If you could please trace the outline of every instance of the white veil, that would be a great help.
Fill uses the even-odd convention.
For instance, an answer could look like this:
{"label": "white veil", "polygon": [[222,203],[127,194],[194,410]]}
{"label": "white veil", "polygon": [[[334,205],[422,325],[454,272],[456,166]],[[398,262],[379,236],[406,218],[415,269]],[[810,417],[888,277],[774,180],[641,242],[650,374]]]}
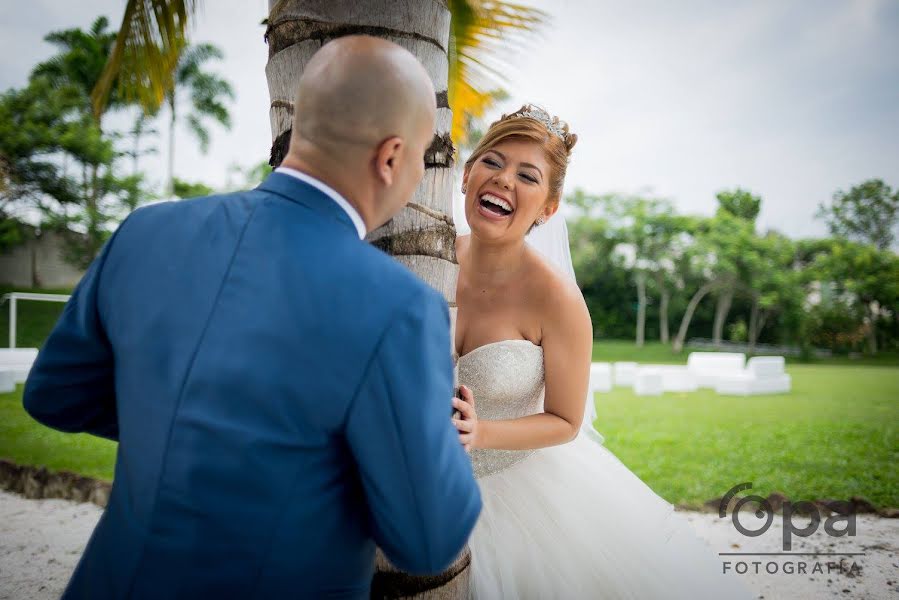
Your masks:
{"label": "white veil", "polygon": [[[543,225],[534,228],[526,238],[527,242],[576,283],[576,278],[571,257],[567,225],[564,217],[558,212]],[[594,428],[593,423],[597,417],[592,386],[588,390],[585,402],[585,412],[581,430],[590,438],[600,443],[604,442],[603,436]]]}

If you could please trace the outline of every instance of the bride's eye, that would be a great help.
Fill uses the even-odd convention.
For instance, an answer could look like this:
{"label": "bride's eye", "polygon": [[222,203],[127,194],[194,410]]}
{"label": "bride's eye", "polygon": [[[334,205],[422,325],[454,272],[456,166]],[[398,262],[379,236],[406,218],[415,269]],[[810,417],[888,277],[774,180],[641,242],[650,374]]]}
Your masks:
{"label": "bride's eye", "polygon": [[483,162],[488,165],[494,167],[499,167],[499,165],[496,161],[491,158],[488,157],[483,159]]}
{"label": "bride's eye", "polygon": [[538,183],[537,179],[534,177],[526,173],[521,173],[520,176],[524,179],[531,183]]}

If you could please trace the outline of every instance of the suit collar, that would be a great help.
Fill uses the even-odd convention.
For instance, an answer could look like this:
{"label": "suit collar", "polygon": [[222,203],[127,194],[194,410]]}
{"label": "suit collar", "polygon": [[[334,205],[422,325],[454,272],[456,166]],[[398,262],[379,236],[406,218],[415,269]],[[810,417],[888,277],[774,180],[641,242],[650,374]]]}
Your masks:
{"label": "suit collar", "polygon": [[346,210],[342,207],[324,190],[308,182],[291,175],[279,172],[273,172],[257,189],[279,195],[286,199],[303,205],[322,215],[336,219],[351,229],[354,234],[358,235],[364,231],[364,225],[361,232]]}

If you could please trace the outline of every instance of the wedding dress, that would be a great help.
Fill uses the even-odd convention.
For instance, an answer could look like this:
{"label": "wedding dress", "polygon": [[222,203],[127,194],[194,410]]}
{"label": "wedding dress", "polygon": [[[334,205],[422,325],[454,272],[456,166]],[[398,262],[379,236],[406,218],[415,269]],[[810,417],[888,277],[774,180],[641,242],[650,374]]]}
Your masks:
{"label": "wedding dress", "polygon": [[[733,574],[724,575],[714,552],[690,530],[689,524],[599,442],[582,432],[573,442],[539,450],[517,451],[474,449],[471,456],[483,499],[482,513],[470,541],[472,556],[471,588],[474,598],[493,600],[520,598],[549,599],[609,598],[660,599],[751,598]],[[507,340],[485,345],[457,358],[457,381],[472,389],[479,420],[511,419],[541,412],[544,392],[543,349],[527,340]]]}

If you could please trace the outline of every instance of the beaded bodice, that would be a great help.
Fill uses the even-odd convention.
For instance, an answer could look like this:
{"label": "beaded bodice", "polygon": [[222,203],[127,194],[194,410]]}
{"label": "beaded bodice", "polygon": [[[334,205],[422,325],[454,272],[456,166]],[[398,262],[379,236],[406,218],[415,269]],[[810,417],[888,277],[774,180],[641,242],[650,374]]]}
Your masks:
{"label": "beaded bodice", "polygon": [[[457,359],[457,379],[459,385],[465,385],[473,391],[478,420],[495,420],[512,419],[538,413],[543,410],[544,385],[543,348],[527,340],[504,340],[479,347]],[[479,478],[505,469],[532,455],[533,450],[519,451],[480,449],[473,449],[471,455],[475,475]]]}

